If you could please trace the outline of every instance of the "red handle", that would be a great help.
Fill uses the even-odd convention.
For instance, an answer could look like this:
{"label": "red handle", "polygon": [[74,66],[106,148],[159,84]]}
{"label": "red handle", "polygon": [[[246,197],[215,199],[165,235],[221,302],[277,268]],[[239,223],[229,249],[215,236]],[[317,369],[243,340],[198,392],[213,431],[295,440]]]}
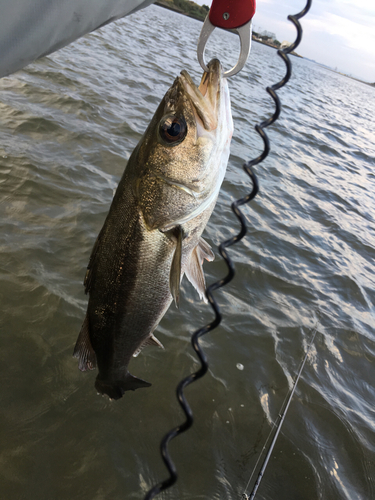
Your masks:
{"label": "red handle", "polygon": [[256,7],[255,0],[213,0],[209,14],[209,20],[214,26],[226,29],[232,29],[237,28],[249,22],[255,14],[255,9]]}

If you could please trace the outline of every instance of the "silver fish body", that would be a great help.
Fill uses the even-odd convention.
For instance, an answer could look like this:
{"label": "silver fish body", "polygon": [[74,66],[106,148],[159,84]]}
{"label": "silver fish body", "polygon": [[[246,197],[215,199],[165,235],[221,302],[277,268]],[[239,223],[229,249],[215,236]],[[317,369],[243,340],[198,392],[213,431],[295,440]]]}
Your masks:
{"label": "silver fish body", "polygon": [[205,284],[202,266],[203,259],[212,260],[214,256],[211,249],[201,236],[214,207],[225,172],[233,129],[227,83],[222,77],[220,63],[214,59],[210,64],[210,72],[204,74],[198,89],[184,70],[165,95],[144,135],[132,154],[117,189],[105,222],[92,251],[85,280],[86,293],[90,293],[87,313],[73,353],[79,359],[79,367],[82,371],[98,367],[99,371],[95,384],[97,391],[115,399],[120,398],[125,391],[152,385],[128,373],[128,363],[146,345],[162,345],[152,334],[174,298],[178,303],[180,281],[185,274],[205,301]]}

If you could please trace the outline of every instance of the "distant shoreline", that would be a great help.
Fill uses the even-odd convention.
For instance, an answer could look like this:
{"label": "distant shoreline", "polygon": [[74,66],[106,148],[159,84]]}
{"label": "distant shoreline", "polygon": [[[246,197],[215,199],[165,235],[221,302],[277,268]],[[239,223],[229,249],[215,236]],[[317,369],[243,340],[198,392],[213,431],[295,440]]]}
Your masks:
{"label": "distant shoreline", "polygon": [[[168,5],[160,1],[155,1],[153,4],[167,9],[172,11],[186,16],[197,20],[201,22],[205,21],[204,20],[200,18],[183,11],[172,5]],[[257,39],[253,35],[252,37],[252,41],[268,46],[277,50],[280,48],[266,41]],[[290,54],[298,57],[302,58],[304,57],[294,51]],[[234,30],[227,30],[230,31],[234,32]]]}
{"label": "distant shoreline", "polygon": [[203,20],[202,19],[183,11],[172,5],[168,5],[164,3],[159,1],[155,1],[153,4],[153,5],[157,5],[177,13],[182,14],[186,16],[197,20],[203,22]]}
{"label": "distant shoreline", "polygon": [[[160,1],[155,1],[153,4],[167,9],[172,11],[178,13],[197,20],[202,22],[204,21],[200,18],[185,12],[172,5],[168,5]],[[307,58],[306,59],[322,67],[340,75],[370,86],[375,88],[375,83],[367,82],[346,74],[335,70],[317,62]],[[267,42],[262,40],[255,39],[253,35],[252,41],[254,41],[278,50],[278,47]],[[290,54],[300,58],[305,58],[294,51]]]}
{"label": "distant shoreline", "polygon": [[356,81],[370,86],[375,88],[375,83],[372,83],[361,80],[350,75],[348,75],[339,71],[334,70],[334,69],[315,61],[310,59],[305,59],[318,65],[323,68],[340,75],[351,79]]}

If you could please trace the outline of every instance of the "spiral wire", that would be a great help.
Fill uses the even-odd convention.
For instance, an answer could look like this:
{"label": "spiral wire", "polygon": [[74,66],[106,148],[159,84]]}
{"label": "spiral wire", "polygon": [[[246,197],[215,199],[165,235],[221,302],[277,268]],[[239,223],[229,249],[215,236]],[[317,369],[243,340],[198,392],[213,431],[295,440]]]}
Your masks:
{"label": "spiral wire", "polygon": [[235,275],[234,263],[229,256],[226,249],[240,241],[246,235],[247,229],[246,220],[239,207],[250,202],[257,194],[259,190],[258,180],[252,168],[262,162],[268,156],[270,149],[270,141],[264,129],[273,124],[279,117],[281,110],[281,103],[276,91],[286,85],[292,75],[292,64],[288,56],[300,44],[302,37],[302,28],[299,21],[310,9],[313,0],[307,0],[306,5],[302,11],[295,15],[289,15],[288,19],[293,23],[297,31],[297,38],[288,48],[276,51],[286,64],[286,73],[282,80],[270,87],[265,88],[275,103],[275,111],[272,116],[254,127],[264,142],[264,150],[258,157],[245,163],[243,168],[250,178],[252,185],[252,189],[250,193],[232,203],[231,208],[238,219],[241,227],[239,233],[219,245],[219,253],[227,264],[228,272],[227,276],[209,286],[206,291],[207,298],[215,314],[215,318],[212,322],[196,331],[192,336],[192,346],[198,357],[201,364],[200,369],[183,379],[177,386],[176,393],[178,401],[186,416],[186,421],[168,432],[161,441],[160,449],[163,461],[170,475],[167,479],[152,487],[147,493],[144,500],[151,500],[160,493],[173,485],[177,481],[178,473],[169,453],[168,446],[170,441],[190,428],[193,423],[193,413],[184,394],[184,389],[193,382],[203,377],[208,370],[208,363],[207,358],[199,343],[200,337],[214,330],[222,321],[222,317],[219,306],[214,297],[213,292],[229,283]]}

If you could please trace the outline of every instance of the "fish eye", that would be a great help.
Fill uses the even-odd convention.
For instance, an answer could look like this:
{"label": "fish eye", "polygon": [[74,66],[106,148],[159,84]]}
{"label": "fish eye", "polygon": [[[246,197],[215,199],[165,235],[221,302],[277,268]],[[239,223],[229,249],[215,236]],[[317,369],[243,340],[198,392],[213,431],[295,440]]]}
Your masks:
{"label": "fish eye", "polygon": [[187,132],[187,125],[185,119],[182,117],[171,116],[167,116],[161,120],[159,132],[161,137],[167,144],[174,145],[178,144],[184,140],[186,136]]}

